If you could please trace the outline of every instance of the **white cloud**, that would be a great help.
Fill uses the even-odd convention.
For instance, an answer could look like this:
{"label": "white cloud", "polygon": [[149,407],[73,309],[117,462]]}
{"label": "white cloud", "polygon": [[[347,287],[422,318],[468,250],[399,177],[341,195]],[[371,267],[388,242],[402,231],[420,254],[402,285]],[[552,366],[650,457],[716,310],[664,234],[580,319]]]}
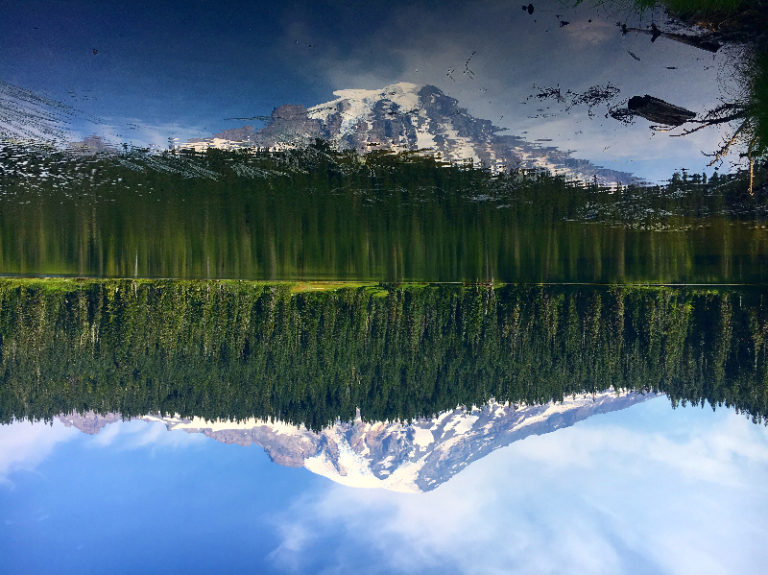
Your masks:
{"label": "white cloud", "polygon": [[0,485],[13,486],[10,476],[13,472],[24,471],[32,471],[55,449],[58,444],[68,441],[79,435],[78,431],[66,426],[55,420],[52,425],[43,423],[17,422],[0,426]]}
{"label": "white cloud", "polygon": [[[593,419],[586,424],[518,442],[481,460],[433,492],[417,496],[331,486],[302,498],[277,521],[284,540],[271,556],[277,567],[299,573],[320,556],[330,563],[328,572],[344,572],[359,569],[382,573],[439,571],[469,573],[561,573],[565,565],[573,573],[628,573],[653,572],[677,574],[759,573],[768,557],[761,535],[768,526],[764,511],[768,505],[768,488],[764,487],[768,464],[768,433],[736,414],[702,412],[682,419],[679,426],[639,429]],[[663,405],[661,419],[676,418],[680,414]],[[364,550],[357,557],[350,549]]]}
{"label": "white cloud", "polygon": [[[12,474],[21,471],[33,472],[61,443],[86,437],[78,428],[66,426],[55,419],[52,424],[41,422],[32,423],[24,421],[0,426],[0,485],[13,487]],[[198,433],[168,432],[163,424],[135,421],[113,423],[106,426],[86,444],[91,447],[125,450],[133,450],[145,448],[158,449],[172,449],[194,447],[210,439]]]}
{"label": "white cloud", "polygon": [[117,422],[109,424],[98,433],[90,445],[99,448],[107,448],[121,450],[133,450],[145,448],[161,449],[168,448],[185,448],[199,445],[210,439],[200,433],[188,433],[180,431],[169,431],[163,423],[134,420]]}
{"label": "white cloud", "polygon": [[580,20],[571,23],[563,28],[563,32],[567,35],[571,44],[587,47],[598,46],[615,38],[617,29],[614,23],[604,20],[590,22],[582,17]]}
{"label": "white cloud", "polygon": [[113,146],[118,146],[125,143],[132,147],[150,147],[158,149],[167,149],[169,144],[169,138],[174,138],[179,142],[184,142],[194,138],[211,136],[210,131],[198,126],[181,124],[173,122],[159,123],[150,123],[134,118],[106,118],[97,122],[91,123],[84,123],[77,126],[77,136],[72,138],[81,140],[89,136],[97,136]]}

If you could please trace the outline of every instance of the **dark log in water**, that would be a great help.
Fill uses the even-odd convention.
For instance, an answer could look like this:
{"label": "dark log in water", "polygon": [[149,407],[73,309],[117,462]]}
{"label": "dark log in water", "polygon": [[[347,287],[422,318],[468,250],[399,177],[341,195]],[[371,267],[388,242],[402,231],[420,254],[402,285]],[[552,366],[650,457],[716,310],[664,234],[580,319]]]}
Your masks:
{"label": "dark log in water", "polygon": [[632,114],[641,116],[652,122],[664,125],[673,126],[678,126],[696,117],[696,113],[691,111],[646,94],[643,97],[637,96],[630,98],[628,105],[628,109]]}

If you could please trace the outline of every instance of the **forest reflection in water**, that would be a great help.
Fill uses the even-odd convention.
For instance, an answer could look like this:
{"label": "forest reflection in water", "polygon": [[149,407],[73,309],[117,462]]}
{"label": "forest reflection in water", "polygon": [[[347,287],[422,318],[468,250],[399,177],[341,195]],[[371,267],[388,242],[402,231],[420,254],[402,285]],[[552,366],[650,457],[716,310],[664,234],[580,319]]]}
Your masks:
{"label": "forest reflection in water", "polygon": [[487,171],[444,166],[433,158],[410,155],[370,154],[364,157],[351,152],[335,152],[319,144],[302,151],[176,153],[159,156],[133,153],[82,158],[7,148],[0,150],[0,159],[11,164],[23,155],[26,171],[5,170],[0,175],[0,273],[18,275],[73,275],[103,277],[229,278],[275,280],[578,282],[751,283],[768,280],[768,243],[763,195],[746,196],[744,178],[678,174],[668,185],[647,187],[636,183],[615,187],[579,184],[542,173],[518,172],[494,175]]}

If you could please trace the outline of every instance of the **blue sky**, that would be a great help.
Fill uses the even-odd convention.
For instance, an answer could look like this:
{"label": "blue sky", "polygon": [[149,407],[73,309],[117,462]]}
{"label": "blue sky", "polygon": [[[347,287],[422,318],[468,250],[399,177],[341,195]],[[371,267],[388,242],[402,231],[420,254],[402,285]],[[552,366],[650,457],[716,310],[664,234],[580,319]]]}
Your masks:
{"label": "blue sky", "polygon": [[111,572],[130,573],[164,567],[168,572],[353,573],[579,573],[758,574],[768,560],[764,541],[768,525],[768,432],[729,410],[672,409],[663,397],[623,411],[598,416],[546,436],[532,437],[495,452],[472,465],[435,491],[417,495],[345,488],[301,469],[284,468],[270,462],[260,448],[225,445],[199,435],[166,431],[162,425],[137,422],[110,425],[93,437],[63,426],[21,423],[0,427],[0,554],[9,572],[48,573],[91,572],[108,563]]}
{"label": "blue sky", "polygon": [[[522,104],[537,86],[557,86],[578,91],[609,82],[621,89],[623,98],[648,93],[695,110],[704,110],[735,90],[728,77],[729,53],[716,57],[661,38],[652,45],[644,35],[621,36],[615,24],[626,14],[588,6],[572,11],[556,0],[538,2],[533,16],[505,0],[393,2],[215,2],[208,0],[109,3],[93,1],[30,0],[23,2],[1,2],[3,17],[0,23],[0,80],[61,99],[79,110],[70,127],[80,136],[94,132],[112,140],[164,146],[169,136],[183,140],[243,124],[226,118],[269,114],[275,106],[287,103],[311,105],[332,99],[332,90],[344,88],[379,88],[398,81],[437,85],[476,115],[530,138],[552,138],[560,146],[601,164],[658,178],[681,166],[701,170],[707,162],[700,152],[712,150],[725,132],[706,131],[689,138],[670,138],[665,134],[652,134],[644,120],[629,128],[604,117],[605,108],[596,108],[591,119],[583,106],[568,113],[562,104],[537,111],[538,103]],[[642,26],[664,18],[658,13],[631,17],[630,23]]]}

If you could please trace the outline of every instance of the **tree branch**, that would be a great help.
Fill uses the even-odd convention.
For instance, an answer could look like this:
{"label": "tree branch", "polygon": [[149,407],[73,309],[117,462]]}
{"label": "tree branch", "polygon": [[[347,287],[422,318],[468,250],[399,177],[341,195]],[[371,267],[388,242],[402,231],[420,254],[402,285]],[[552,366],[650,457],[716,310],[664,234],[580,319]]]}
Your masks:
{"label": "tree branch", "polygon": [[713,157],[712,161],[708,163],[708,167],[710,167],[717,163],[721,163],[723,161],[723,157],[729,153],[731,147],[737,140],[741,132],[746,128],[748,122],[746,119],[735,131],[730,139],[713,154],[704,154],[708,157]]}

